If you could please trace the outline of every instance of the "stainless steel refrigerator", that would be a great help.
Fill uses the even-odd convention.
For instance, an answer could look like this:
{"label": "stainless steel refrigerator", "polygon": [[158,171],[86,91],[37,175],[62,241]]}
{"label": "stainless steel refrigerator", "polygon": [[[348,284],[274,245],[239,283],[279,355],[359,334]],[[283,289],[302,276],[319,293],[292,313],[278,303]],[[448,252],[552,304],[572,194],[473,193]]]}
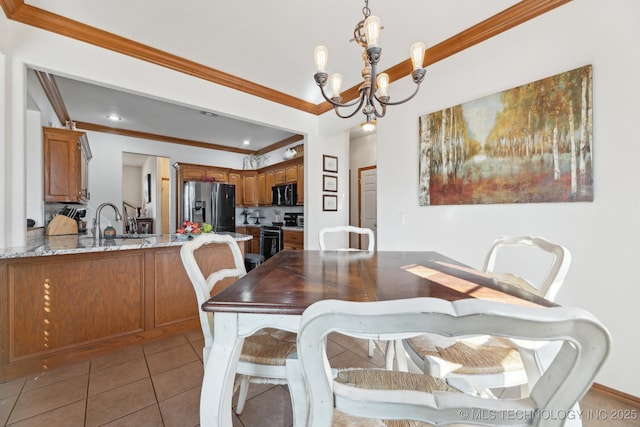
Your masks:
{"label": "stainless steel refrigerator", "polygon": [[183,187],[183,217],[185,221],[197,222],[201,224],[204,222],[211,224],[214,232],[231,232],[235,231],[235,185],[212,182],[190,181],[185,181]]}

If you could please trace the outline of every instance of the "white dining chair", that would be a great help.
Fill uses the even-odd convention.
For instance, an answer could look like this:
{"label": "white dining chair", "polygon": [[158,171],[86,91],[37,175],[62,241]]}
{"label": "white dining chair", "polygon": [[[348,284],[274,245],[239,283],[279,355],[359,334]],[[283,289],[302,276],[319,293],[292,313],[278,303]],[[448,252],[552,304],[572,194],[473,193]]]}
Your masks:
{"label": "white dining chair", "polygon": [[[426,373],[439,377],[462,378],[473,387],[488,393],[492,390],[520,386],[522,395],[528,392],[530,376],[535,374],[524,369],[522,357],[532,358],[541,364],[540,355],[542,344],[538,343],[534,346],[524,342],[484,335],[459,339],[453,339],[432,334],[427,334],[404,340],[404,348],[412,360]],[[482,270],[499,281],[527,290],[548,300],[553,301],[568,272],[572,256],[567,248],[540,237],[517,236],[515,237],[500,237],[493,242],[489,250]],[[540,271],[538,283],[512,271]],[[539,254],[543,254],[542,262],[549,263],[545,269],[535,265],[534,260]],[[507,271],[497,269],[498,254],[511,257],[499,265]],[[401,348],[396,347],[396,358],[401,360],[404,355]]]}
{"label": "white dining chair", "polygon": [[[371,229],[348,225],[344,226],[326,227],[321,229],[319,233],[319,240],[320,250],[362,250],[357,248],[350,248],[349,246],[350,233],[354,233],[360,236],[366,236],[368,240],[366,251],[373,251],[375,247],[375,237],[373,232]],[[336,235],[338,234],[346,235],[347,245],[331,245],[332,241],[328,241],[334,237],[328,237],[331,235]],[[344,239],[344,237],[335,237],[338,238]]]}
{"label": "white dining chair", "polygon": [[[195,290],[201,327],[204,336],[203,363],[206,368],[214,337],[214,314],[200,309],[203,303],[210,298],[212,290],[221,281],[226,278],[239,278],[246,275],[244,259],[237,243],[232,236],[212,233],[207,233],[187,242],[181,247],[180,254],[184,267]],[[296,334],[270,328],[265,328],[246,338],[244,342],[237,369],[238,376],[234,390],[239,390],[236,413],[241,414],[244,408],[248,392],[249,383],[289,384],[292,401],[298,396],[304,395],[304,389],[296,391],[296,383],[287,381],[286,359],[288,355],[296,351]],[[223,245],[227,246],[233,259],[228,267],[220,269],[211,273],[205,278],[203,271],[197,260],[196,251],[206,245]],[[306,413],[294,414],[294,419],[304,420]]]}
{"label": "white dining chair", "polygon": [[[352,248],[350,246],[351,233],[367,237],[367,247],[366,251],[373,251],[375,247],[375,237],[373,232],[371,229],[348,225],[344,226],[325,227],[320,230],[319,235],[319,242],[320,250],[357,251],[364,249]],[[345,235],[336,237],[342,239],[346,238],[347,245],[331,245],[329,241],[332,235]],[[369,357],[374,357],[375,345],[374,340],[369,339],[367,352]]]}
{"label": "white dining chair", "polygon": [[[569,415],[578,416],[577,403],[588,390],[609,353],[610,336],[606,328],[591,314],[579,308],[561,307],[518,306],[485,300],[469,299],[448,302],[434,297],[372,302],[356,302],[333,300],[323,300],[309,306],[302,316],[297,342],[297,358],[291,357],[288,363],[299,363],[305,379],[309,403],[308,426],[388,426],[388,420],[414,420],[435,425],[528,425],[550,427],[563,425]],[[423,374],[372,368],[356,368],[332,369],[326,351],[326,337],[330,332],[352,336],[375,334],[383,337],[401,334],[420,334],[425,332],[454,337],[458,336],[486,334],[503,337],[557,342],[560,350],[532,387],[529,396],[517,398],[489,398],[477,394],[460,379],[442,379]],[[394,426],[417,425],[395,421]]]}

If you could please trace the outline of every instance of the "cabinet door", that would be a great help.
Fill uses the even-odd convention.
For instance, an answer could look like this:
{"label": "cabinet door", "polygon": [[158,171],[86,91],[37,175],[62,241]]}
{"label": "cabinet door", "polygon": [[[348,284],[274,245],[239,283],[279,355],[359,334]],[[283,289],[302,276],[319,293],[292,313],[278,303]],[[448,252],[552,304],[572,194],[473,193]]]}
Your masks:
{"label": "cabinet door", "polygon": [[286,182],[286,178],[285,169],[284,167],[277,167],[274,172],[275,176],[275,183],[277,184],[281,184]]}
{"label": "cabinet door", "polygon": [[285,250],[304,250],[304,233],[300,231],[284,230],[283,233],[283,245]]}
{"label": "cabinet door", "polygon": [[285,168],[285,179],[287,183],[294,182],[298,181],[298,166],[296,165],[290,165]]}
{"label": "cabinet door", "polygon": [[258,227],[252,227],[251,229],[251,233],[249,234],[252,234],[253,238],[251,242],[251,253],[260,254],[260,228]]}
{"label": "cabinet door", "polygon": [[197,181],[206,179],[206,174],[207,166],[183,165],[181,167],[181,171],[182,181],[192,180]]}
{"label": "cabinet door", "polygon": [[244,202],[244,206],[258,206],[258,174],[255,172],[244,173],[243,180]]}
{"label": "cabinet door", "polygon": [[258,205],[265,205],[266,203],[266,173],[264,172],[260,172],[257,176],[257,181]]}
{"label": "cabinet door", "polygon": [[297,205],[304,205],[304,163],[303,165],[302,163],[298,165],[298,170],[297,177],[298,175],[297,184]]}
{"label": "cabinet door", "polygon": [[83,200],[82,194],[83,164],[82,152],[78,140],[84,133],[62,129],[45,128],[43,132],[44,194],[44,201],[57,202],[79,202]]}
{"label": "cabinet door", "polygon": [[229,180],[229,184],[235,185],[235,189],[236,205],[239,206],[245,206],[244,194],[243,189],[243,182],[242,175],[238,172],[234,171],[230,171],[228,175]]}
{"label": "cabinet door", "polygon": [[265,200],[265,205],[272,205],[272,187],[276,184],[275,175],[275,171],[276,170],[273,169],[266,171],[266,177]]}
{"label": "cabinet door", "polygon": [[206,175],[209,180],[213,180],[217,182],[228,182],[228,174],[226,169],[222,169],[214,167],[208,167],[206,171]]}
{"label": "cabinet door", "polygon": [[92,157],[91,150],[85,133],[79,139],[78,146],[79,144],[81,158],[80,163],[80,192],[79,196],[82,201],[86,201],[90,200],[89,183],[88,173],[89,163]]}

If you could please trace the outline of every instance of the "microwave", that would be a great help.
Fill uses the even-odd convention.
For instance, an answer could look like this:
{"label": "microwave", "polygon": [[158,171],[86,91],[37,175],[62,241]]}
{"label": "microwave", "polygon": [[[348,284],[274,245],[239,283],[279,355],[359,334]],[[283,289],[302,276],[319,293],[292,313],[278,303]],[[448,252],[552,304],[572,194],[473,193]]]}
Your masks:
{"label": "microwave", "polygon": [[297,183],[287,184],[277,185],[272,187],[272,205],[277,206],[295,206],[297,202]]}

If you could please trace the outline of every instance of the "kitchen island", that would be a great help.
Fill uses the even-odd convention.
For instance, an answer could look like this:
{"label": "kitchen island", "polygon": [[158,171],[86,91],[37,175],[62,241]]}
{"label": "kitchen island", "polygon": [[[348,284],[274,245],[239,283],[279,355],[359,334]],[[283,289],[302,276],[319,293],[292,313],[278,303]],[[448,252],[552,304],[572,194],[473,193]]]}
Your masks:
{"label": "kitchen island", "polygon": [[[67,235],[32,238],[24,248],[0,249],[0,383],[65,364],[78,362],[131,345],[140,344],[186,331],[199,329],[198,307],[192,286],[182,265],[179,253],[181,246],[188,240],[174,235],[154,235],[96,241],[90,236]],[[206,274],[231,261],[231,255],[222,249],[207,246],[196,255]],[[253,236],[229,232],[237,240],[242,251]],[[222,289],[234,280],[230,279],[218,289]]]}

